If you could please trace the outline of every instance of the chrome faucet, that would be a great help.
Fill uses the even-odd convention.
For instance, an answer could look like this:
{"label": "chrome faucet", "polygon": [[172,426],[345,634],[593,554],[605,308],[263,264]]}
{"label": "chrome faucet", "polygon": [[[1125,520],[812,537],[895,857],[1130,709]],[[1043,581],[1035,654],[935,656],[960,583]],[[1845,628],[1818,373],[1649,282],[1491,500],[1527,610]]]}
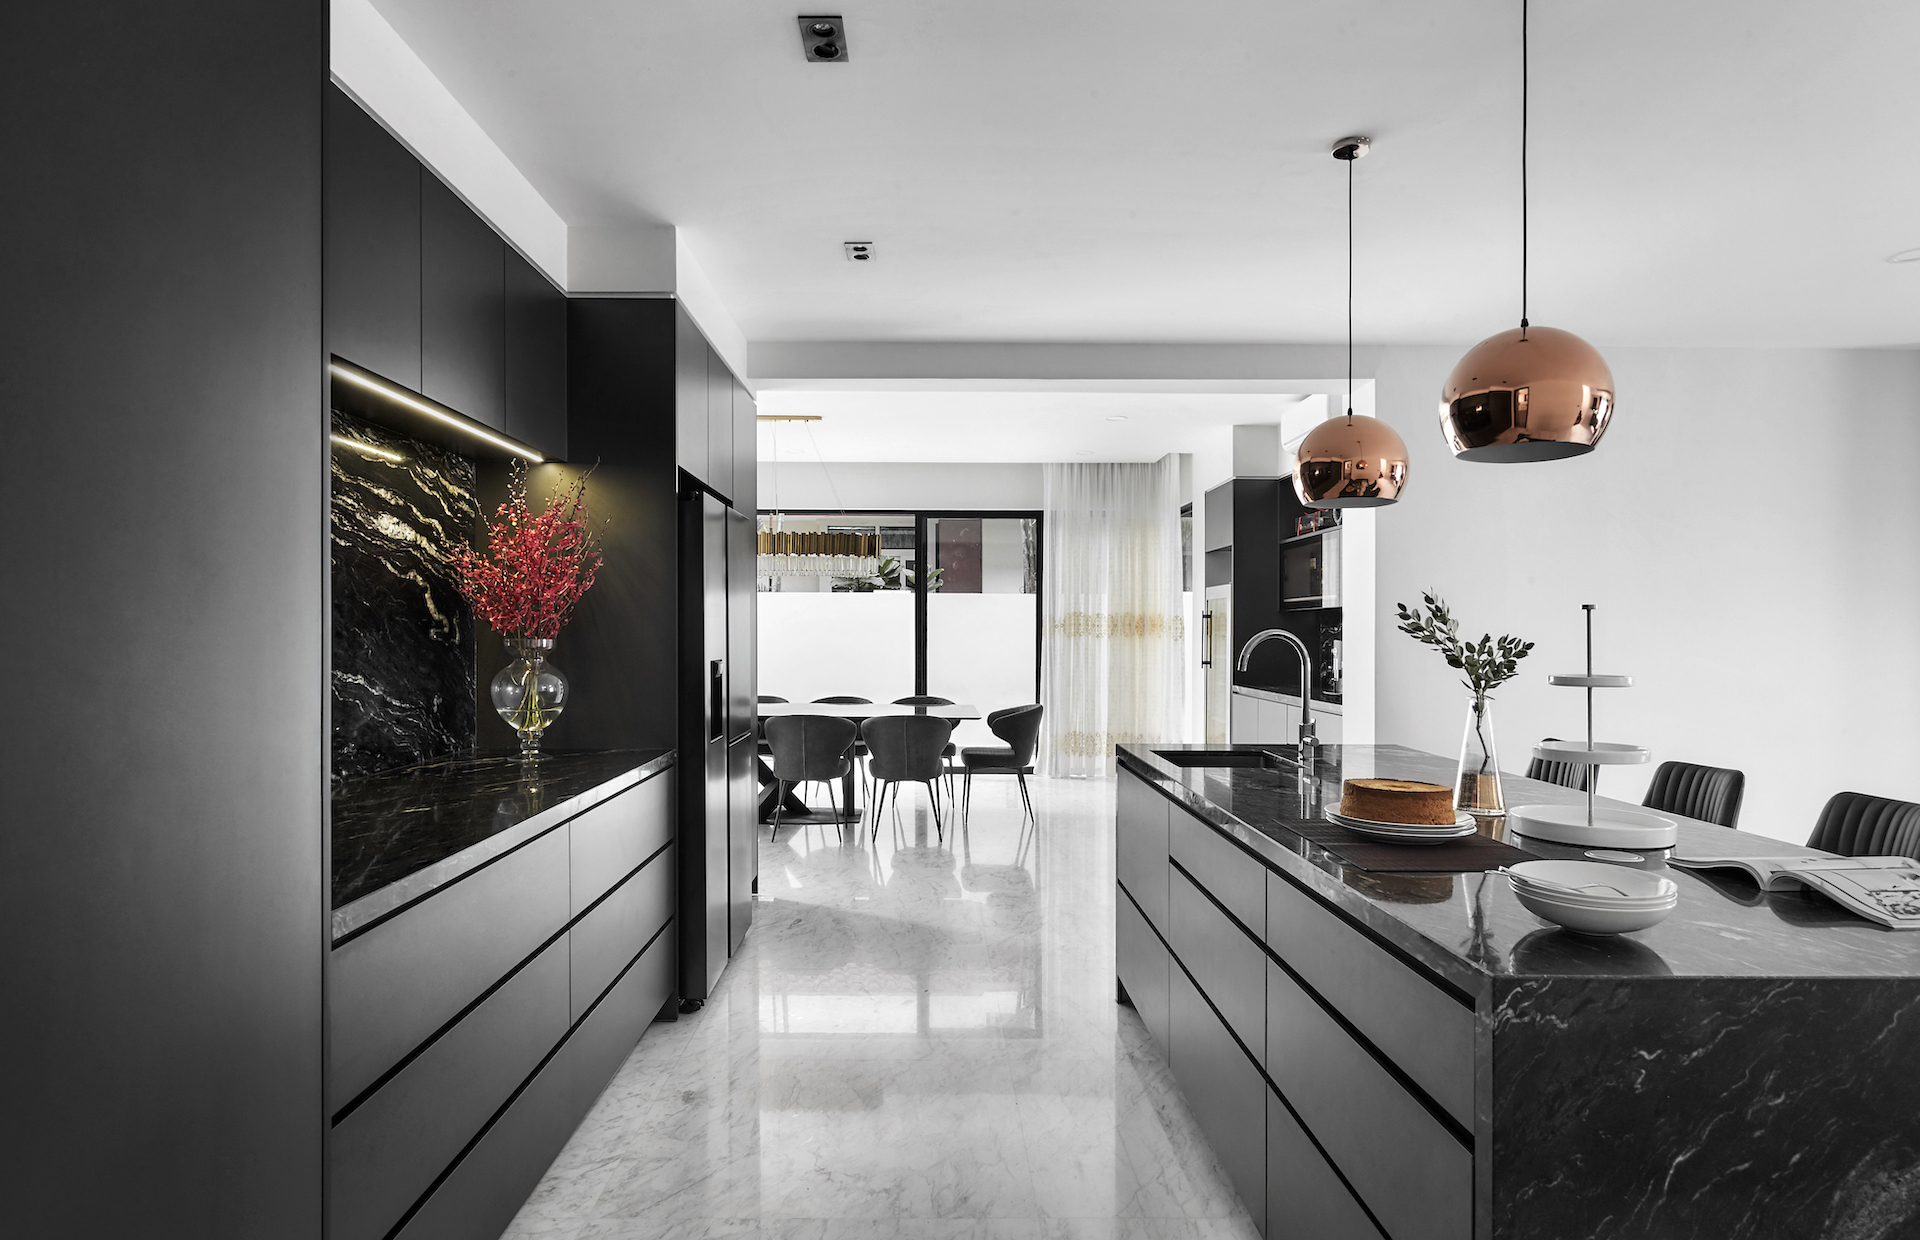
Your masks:
{"label": "chrome faucet", "polygon": [[1290,645],[1298,656],[1301,667],[1301,714],[1298,751],[1301,766],[1308,772],[1313,772],[1318,745],[1311,705],[1311,687],[1313,682],[1312,659],[1304,642],[1291,632],[1276,627],[1255,633],[1243,646],[1237,659],[1237,669],[1242,672],[1248,669],[1253,652],[1267,641],[1278,638]]}

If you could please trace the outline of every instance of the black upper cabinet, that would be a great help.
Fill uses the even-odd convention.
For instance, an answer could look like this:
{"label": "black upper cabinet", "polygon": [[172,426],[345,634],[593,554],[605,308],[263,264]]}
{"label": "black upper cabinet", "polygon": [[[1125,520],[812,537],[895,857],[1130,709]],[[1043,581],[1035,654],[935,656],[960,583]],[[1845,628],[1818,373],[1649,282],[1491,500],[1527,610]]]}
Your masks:
{"label": "black upper cabinet", "polygon": [[422,170],[415,157],[345,93],[330,85],[327,92],[324,174],[324,319],[329,351],[416,391],[422,383],[421,227],[420,220]]}
{"label": "black upper cabinet", "polygon": [[674,305],[675,339],[675,404],[676,458],[679,468],[704,481],[708,480],[707,437],[707,343],[683,305],[676,301]]}
{"label": "black upper cabinet", "polygon": [[707,402],[706,425],[707,483],[717,492],[731,501],[735,495],[732,404],[734,378],[723,359],[709,346],[707,350]]}
{"label": "black upper cabinet", "polygon": [[542,273],[510,247],[504,247],[505,325],[504,329],[505,391],[503,432],[553,457],[567,456],[567,309],[565,296],[548,282]]}
{"label": "black upper cabinet", "polygon": [[739,511],[751,515],[757,511],[757,422],[755,401],[743,384],[736,378],[732,382],[733,452],[733,506]]}
{"label": "black upper cabinet", "polygon": [[504,430],[504,241],[438,178],[424,172],[421,178],[421,391],[432,399],[492,427]]}

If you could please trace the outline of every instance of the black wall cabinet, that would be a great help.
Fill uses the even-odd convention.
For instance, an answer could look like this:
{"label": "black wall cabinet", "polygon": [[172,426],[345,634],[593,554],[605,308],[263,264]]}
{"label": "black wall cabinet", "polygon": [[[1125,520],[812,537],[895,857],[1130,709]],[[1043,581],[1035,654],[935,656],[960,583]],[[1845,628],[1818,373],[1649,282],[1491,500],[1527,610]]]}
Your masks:
{"label": "black wall cabinet", "polygon": [[422,393],[491,427],[504,430],[504,242],[438,178],[426,173],[421,180],[421,215]]}
{"label": "black wall cabinet", "polygon": [[326,326],[329,351],[558,459],[568,457],[566,297],[342,90],[328,87],[325,183],[326,251]]}
{"label": "black wall cabinet", "polygon": [[327,90],[324,193],[325,239],[325,328],[329,351],[416,391],[421,389],[421,168],[414,156],[346,94],[332,86]]}

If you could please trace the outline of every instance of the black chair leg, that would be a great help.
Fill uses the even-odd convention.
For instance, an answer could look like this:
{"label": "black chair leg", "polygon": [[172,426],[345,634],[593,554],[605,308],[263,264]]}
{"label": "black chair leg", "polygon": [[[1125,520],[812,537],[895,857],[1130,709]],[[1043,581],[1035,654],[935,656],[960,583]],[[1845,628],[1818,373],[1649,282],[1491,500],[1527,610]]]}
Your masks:
{"label": "black chair leg", "polygon": [[841,814],[838,801],[833,788],[833,781],[826,781],[825,785],[829,796],[830,806],[836,826],[844,830],[841,820]]}
{"label": "black chair leg", "polygon": [[787,786],[785,781],[776,780],[776,799],[772,833],[769,843],[777,842],[778,831],[782,823],[782,812],[786,795]]}
{"label": "black chair leg", "polygon": [[928,780],[927,784],[932,812],[936,822],[937,839],[944,844],[944,829],[939,807],[938,795],[934,780]]}
{"label": "black chair leg", "polygon": [[1025,778],[1024,773],[1017,773],[1017,778],[1025,812],[1029,816],[1037,817],[1034,813]]}
{"label": "black chair leg", "polygon": [[877,834],[881,813],[881,808],[886,794],[887,782],[883,780],[876,780],[868,803],[869,811],[873,817],[872,828],[870,834],[870,842],[877,840]]}
{"label": "black chair leg", "polygon": [[971,783],[972,772],[969,768],[964,776],[961,810],[961,820],[964,824],[970,820]]}

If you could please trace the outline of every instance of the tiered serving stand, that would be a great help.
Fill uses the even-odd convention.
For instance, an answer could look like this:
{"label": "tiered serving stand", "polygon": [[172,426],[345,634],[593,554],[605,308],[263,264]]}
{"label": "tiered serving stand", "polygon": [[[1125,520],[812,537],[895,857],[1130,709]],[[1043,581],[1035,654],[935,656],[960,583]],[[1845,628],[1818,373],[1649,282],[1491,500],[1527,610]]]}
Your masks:
{"label": "tiered serving stand", "polygon": [[1598,674],[1593,671],[1593,604],[1585,604],[1587,671],[1583,674],[1552,674],[1548,680],[1552,685],[1586,690],[1587,742],[1547,741],[1534,746],[1534,758],[1586,766],[1586,806],[1534,805],[1510,807],[1507,826],[1513,833],[1545,841],[1588,847],[1648,850],[1673,848],[1677,841],[1677,824],[1672,819],[1646,811],[1619,807],[1596,806],[1597,773],[1600,766],[1644,764],[1650,760],[1650,752],[1644,747],[1629,744],[1597,742],[1593,739],[1593,694],[1596,689],[1631,688],[1632,677],[1618,674]]}

